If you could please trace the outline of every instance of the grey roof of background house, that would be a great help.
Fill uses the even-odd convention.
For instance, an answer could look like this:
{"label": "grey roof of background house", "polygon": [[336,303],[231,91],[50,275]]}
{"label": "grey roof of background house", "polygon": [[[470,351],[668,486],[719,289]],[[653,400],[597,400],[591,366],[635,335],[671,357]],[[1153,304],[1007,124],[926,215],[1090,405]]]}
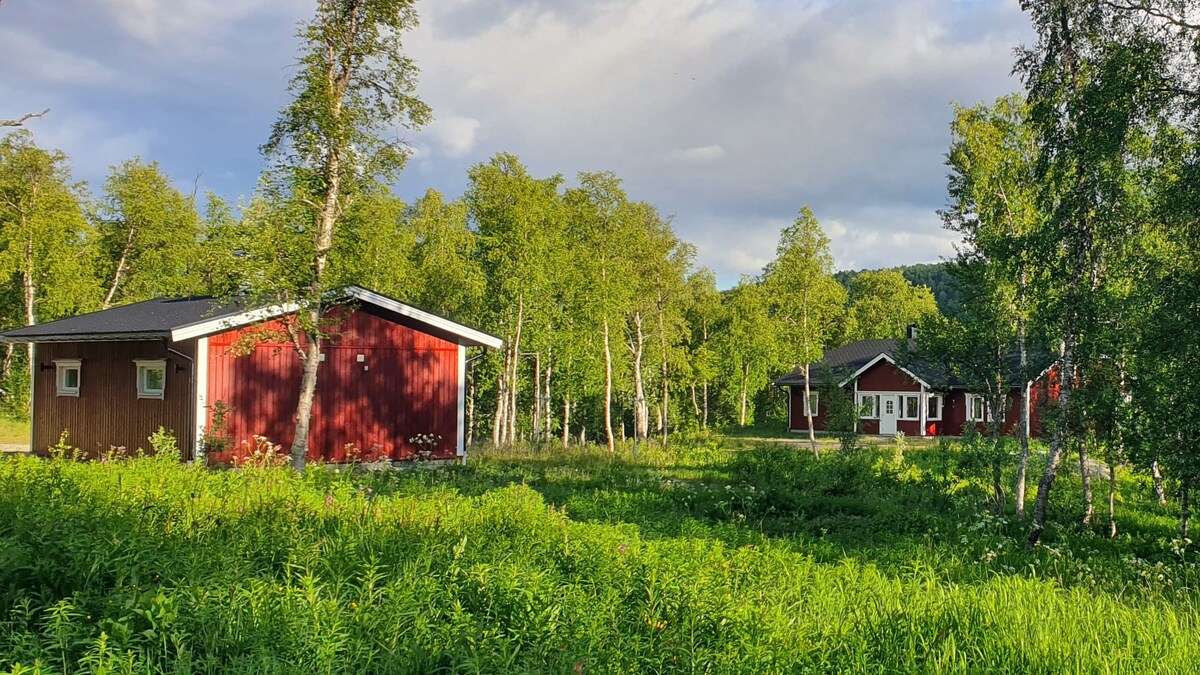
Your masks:
{"label": "grey roof of background house", "polygon": [[[814,385],[825,383],[825,374],[831,374],[839,382],[847,378],[882,354],[886,354],[900,365],[934,388],[957,388],[965,386],[943,363],[913,353],[905,354],[900,340],[864,340],[827,351],[822,360],[809,366]],[[1030,348],[1028,355],[1028,361],[1033,373],[1044,371],[1055,359],[1042,349]],[[775,386],[803,386],[805,377],[802,369],[798,368],[774,381]],[[1010,382],[1021,382],[1018,352],[1013,348],[1007,356]],[[913,343],[909,342],[909,350]]]}
{"label": "grey roof of background house", "polygon": [[243,307],[209,297],[192,297],[171,299],[157,299],[124,305],[41,324],[16,329],[0,334],[0,341],[13,342],[40,342],[86,340],[121,340],[167,338],[174,329],[214,319],[236,315],[244,311]]}

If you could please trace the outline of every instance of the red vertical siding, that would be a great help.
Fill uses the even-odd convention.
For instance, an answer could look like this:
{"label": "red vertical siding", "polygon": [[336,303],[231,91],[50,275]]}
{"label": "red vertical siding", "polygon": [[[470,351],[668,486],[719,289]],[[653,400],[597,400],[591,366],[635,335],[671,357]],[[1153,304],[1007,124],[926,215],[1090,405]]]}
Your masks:
{"label": "red vertical siding", "polygon": [[863,373],[858,379],[858,390],[862,392],[876,391],[899,392],[919,392],[922,386],[915,381],[893,364],[884,359]]}
{"label": "red vertical siding", "polygon": [[[803,404],[804,396],[804,386],[789,386],[789,418],[791,430],[807,432],[807,421]],[[817,409],[813,417],[813,431],[822,431],[826,430],[827,404],[822,395],[818,392]]]}
{"label": "red vertical siding", "polygon": [[[408,440],[420,433],[441,436],[433,458],[450,459],[457,455],[458,345],[360,309],[342,318],[335,337],[324,348],[325,359],[320,365],[310,441],[310,460],[347,461],[346,444],[352,444],[364,455],[400,460],[413,458],[419,449]],[[247,354],[238,356],[232,348],[247,335],[245,329],[210,337],[208,402],[224,401],[231,409],[223,435],[236,443],[258,433],[287,448],[291,444],[301,372],[299,358],[292,347],[278,338],[259,341]]]}

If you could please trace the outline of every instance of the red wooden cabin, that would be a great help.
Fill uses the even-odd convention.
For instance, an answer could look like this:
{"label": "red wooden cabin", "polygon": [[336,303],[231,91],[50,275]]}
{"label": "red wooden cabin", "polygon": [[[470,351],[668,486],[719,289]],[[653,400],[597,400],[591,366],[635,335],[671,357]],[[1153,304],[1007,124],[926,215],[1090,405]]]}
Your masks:
{"label": "red wooden cabin", "polygon": [[[151,300],[3,333],[0,340],[34,343],[32,449],[44,452],[66,430],[71,444],[94,456],[116,447],[147,448],[147,437],[161,426],[173,432],[188,459],[200,450],[206,434],[223,439],[231,450],[258,434],[287,449],[291,443],[301,370],[299,356],[281,326],[295,307],[247,308],[223,304],[209,297]],[[409,439],[426,434],[441,438],[430,447],[433,460],[465,459],[465,373],[468,348],[500,348],[500,339],[359,287],[349,287],[344,301],[330,310],[333,336],[323,349],[309,445],[309,459],[338,462],[364,458],[411,460],[423,449]],[[214,413],[223,418],[222,429],[214,428]]]}
{"label": "red wooden cabin", "polygon": [[[982,433],[994,414],[982,393],[971,391],[936,364],[918,362],[905,367],[898,362],[899,340],[866,340],[828,351],[820,363],[810,365],[814,431],[825,431],[829,412],[827,402],[820,399],[819,390],[834,383],[851,394],[860,411],[857,423],[858,432],[869,435],[893,435],[900,431],[907,436],[960,436],[965,426],[972,424]],[[1020,382],[1007,393],[1003,422],[1004,433],[1014,434],[1021,419],[1021,406],[1029,406],[1029,436],[1038,438],[1042,435],[1041,415],[1050,396],[1045,374],[1023,383],[1014,371],[1009,381]],[[789,391],[789,431],[807,432],[803,371],[799,369],[773,382]],[[825,382],[822,377],[833,377],[835,382]]]}

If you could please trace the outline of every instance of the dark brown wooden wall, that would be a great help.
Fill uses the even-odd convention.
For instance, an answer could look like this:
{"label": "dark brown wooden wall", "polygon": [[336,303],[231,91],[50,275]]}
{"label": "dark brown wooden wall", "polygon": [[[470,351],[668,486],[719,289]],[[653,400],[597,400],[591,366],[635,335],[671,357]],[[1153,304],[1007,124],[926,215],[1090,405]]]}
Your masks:
{"label": "dark brown wooden wall", "polygon": [[[57,442],[62,431],[69,432],[69,442],[92,456],[104,453],[112,447],[123,446],[131,452],[139,447],[149,450],[147,438],[161,426],[174,433],[185,458],[189,458],[194,444],[192,419],[194,412],[193,365],[188,359],[169,352],[163,341],[105,341],[101,342],[44,343],[36,346],[34,376],[33,451],[42,452]],[[167,363],[164,399],[141,399],[137,397],[135,359],[165,359]],[[79,397],[57,396],[53,359],[77,359],[81,361]],[[195,341],[171,344],[174,349],[194,358]]]}

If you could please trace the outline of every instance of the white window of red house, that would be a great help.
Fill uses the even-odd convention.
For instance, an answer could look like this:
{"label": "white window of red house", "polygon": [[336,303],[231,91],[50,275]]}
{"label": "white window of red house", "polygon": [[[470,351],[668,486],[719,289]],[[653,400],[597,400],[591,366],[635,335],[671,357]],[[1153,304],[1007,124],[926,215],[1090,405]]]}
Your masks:
{"label": "white window of red house", "polygon": [[877,419],[879,411],[879,396],[875,394],[860,394],[858,399],[860,414],[860,418],[865,419]]}
{"label": "white window of red house", "polygon": [[901,407],[899,419],[910,420],[918,420],[920,413],[920,395],[901,395]]}
{"label": "white window of red house", "polygon": [[819,403],[819,391],[812,391],[805,397],[807,413],[815,417],[818,413]]}
{"label": "white window of red house", "polygon": [[56,390],[58,396],[67,396],[78,397],[80,388],[81,361],[76,359],[54,360],[56,371]]}
{"label": "white window of red house", "polygon": [[981,422],[985,421],[986,413],[986,401],[983,396],[972,394],[966,394],[966,406],[967,420],[972,421]]}
{"label": "white window of red house", "polygon": [[927,420],[932,421],[940,421],[942,418],[942,410],[943,400],[941,394],[929,394],[927,397]]}
{"label": "white window of red house", "polygon": [[165,394],[166,364],[165,360],[135,360],[137,368],[137,393],[139,398],[163,399]]}

